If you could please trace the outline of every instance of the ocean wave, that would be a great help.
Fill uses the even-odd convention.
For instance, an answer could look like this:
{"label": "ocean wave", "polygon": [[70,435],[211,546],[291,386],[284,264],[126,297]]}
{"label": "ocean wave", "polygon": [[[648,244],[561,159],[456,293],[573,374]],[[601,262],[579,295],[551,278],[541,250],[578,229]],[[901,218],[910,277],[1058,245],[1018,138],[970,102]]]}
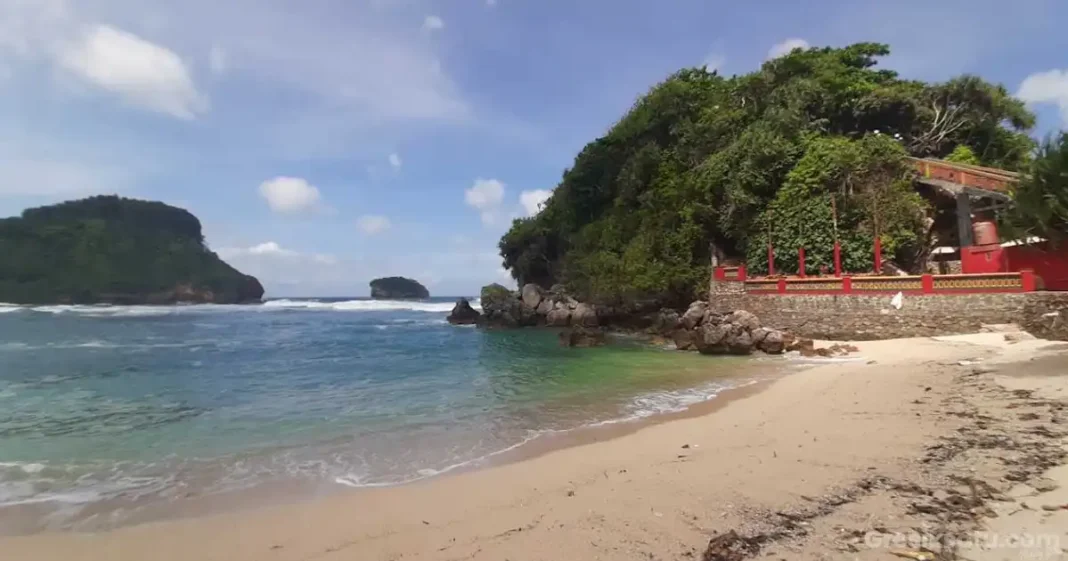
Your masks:
{"label": "ocean wave", "polygon": [[[282,299],[278,300],[270,300],[261,305],[264,310],[289,309],[358,312],[393,311],[411,311],[435,313],[447,313],[451,311],[455,304],[451,302],[430,302],[379,300],[354,300],[331,302],[325,302],[317,300],[299,300]],[[471,302],[472,307],[480,308],[480,301],[477,299]]]}

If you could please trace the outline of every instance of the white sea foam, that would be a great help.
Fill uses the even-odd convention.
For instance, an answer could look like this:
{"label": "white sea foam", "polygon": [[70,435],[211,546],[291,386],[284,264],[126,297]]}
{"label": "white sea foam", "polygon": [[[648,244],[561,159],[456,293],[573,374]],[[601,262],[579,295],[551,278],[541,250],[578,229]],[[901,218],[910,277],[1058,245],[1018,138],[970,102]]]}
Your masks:
{"label": "white sea foam", "polygon": [[[446,302],[395,301],[387,300],[353,300],[333,302],[326,302],[314,300],[297,300],[282,299],[266,301],[261,307],[265,310],[282,309],[298,309],[355,312],[392,311],[412,311],[442,313],[448,313],[454,308],[454,303]],[[480,303],[476,300],[472,302],[472,307],[478,307]]]}

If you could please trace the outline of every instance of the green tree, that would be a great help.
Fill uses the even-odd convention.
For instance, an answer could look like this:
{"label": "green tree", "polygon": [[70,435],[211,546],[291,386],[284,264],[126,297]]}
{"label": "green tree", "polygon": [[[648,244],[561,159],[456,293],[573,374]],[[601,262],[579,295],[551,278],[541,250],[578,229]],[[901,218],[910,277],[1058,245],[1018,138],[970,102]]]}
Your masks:
{"label": "green tree", "polygon": [[1040,147],[1034,159],[1020,180],[1013,193],[1014,205],[1003,218],[1003,226],[1008,234],[1019,239],[1035,236],[1047,239],[1058,246],[1068,239],[1068,133],[1062,132],[1046,139]]}

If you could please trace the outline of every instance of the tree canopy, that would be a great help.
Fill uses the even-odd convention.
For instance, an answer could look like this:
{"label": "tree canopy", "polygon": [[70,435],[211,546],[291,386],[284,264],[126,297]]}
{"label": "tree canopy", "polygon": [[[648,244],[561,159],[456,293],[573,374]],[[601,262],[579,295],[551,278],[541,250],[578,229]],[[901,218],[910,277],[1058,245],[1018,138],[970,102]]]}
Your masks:
{"label": "tree canopy", "polygon": [[1026,164],[1034,143],[1027,134],[1036,118],[1003,87],[966,75],[940,84],[901,79],[894,71],[877,68],[878,58],[890,53],[886,44],[862,43],[842,48],[811,48],[768,61],[756,72],[727,78],[699,68],[681,70],[648,91],[607,134],[584,147],[538,215],[515,221],[498,245],[505,265],[519,283],[566,284],[581,296],[600,301],[655,297],[674,302],[689,300],[706,286],[711,255],[749,259],[759,269],[769,235],[788,261],[801,244],[810,249],[809,267],[827,266],[835,228],[833,209],[837,209],[837,233],[844,246],[847,269],[870,267],[872,236],[877,231],[888,254],[905,263],[915,258],[924,239],[924,202],[912,192],[906,157],[944,157],[965,146],[981,164],[1017,170]]}
{"label": "tree canopy", "polygon": [[1034,236],[1046,239],[1058,247],[1068,240],[1068,133],[1062,132],[1046,139],[1039,149],[1033,161],[1022,175],[1014,191],[1014,204],[1002,218],[1004,226],[1009,234],[1018,239],[1024,239]]}
{"label": "tree canopy", "polygon": [[264,290],[255,278],[243,274],[227,264],[205,246],[199,220],[187,211],[160,203],[105,196],[25,210],[20,217],[0,219],[0,301],[14,303],[139,303],[187,300],[229,303],[261,299]]}

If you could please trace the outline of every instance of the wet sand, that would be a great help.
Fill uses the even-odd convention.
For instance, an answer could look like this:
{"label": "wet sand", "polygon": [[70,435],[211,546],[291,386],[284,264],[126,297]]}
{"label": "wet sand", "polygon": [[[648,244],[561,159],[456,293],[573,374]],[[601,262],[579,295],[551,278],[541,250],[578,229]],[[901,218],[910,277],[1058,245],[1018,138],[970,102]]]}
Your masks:
{"label": "wet sand", "polygon": [[[752,539],[755,555],[802,559],[888,559],[888,549],[870,539],[937,522],[957,530],[983,522],[988,505],[966,505],[970,513],[953,522],[953,475],[963,474],[999,487],[1030,484],[1056,463],[1060,442],[1053,418],[1059,420],[1058,391],[1068,387],[1068,361],[1046,341],[1008,341],[1003,334],[858,343],[865,361],[818,365],[771,382],[735,390],[675,418],[636,427],[614,427],[574,442],[557,442],[543,450],[534,445],[507,464],[393,488],[367,489],[296,504],[140,525],[94,534],[51,533],[0,539],[0,552],[16,560],[114,560],[493,559],[699,559],[712,536],[732,530]],[[1017,386],[1014,394],[1006,382],[1027,385],[1046,384],[1053,397],[1039,399],[1037,390]],[[1018,415],[1025,407],[1052,408],[1035,418]],[[983,435],[995,429],[1004,437],[984,440]],[[949,498],[922,509],[942,492]],[[1065,514],[1047,511],[1046,523]]]}

